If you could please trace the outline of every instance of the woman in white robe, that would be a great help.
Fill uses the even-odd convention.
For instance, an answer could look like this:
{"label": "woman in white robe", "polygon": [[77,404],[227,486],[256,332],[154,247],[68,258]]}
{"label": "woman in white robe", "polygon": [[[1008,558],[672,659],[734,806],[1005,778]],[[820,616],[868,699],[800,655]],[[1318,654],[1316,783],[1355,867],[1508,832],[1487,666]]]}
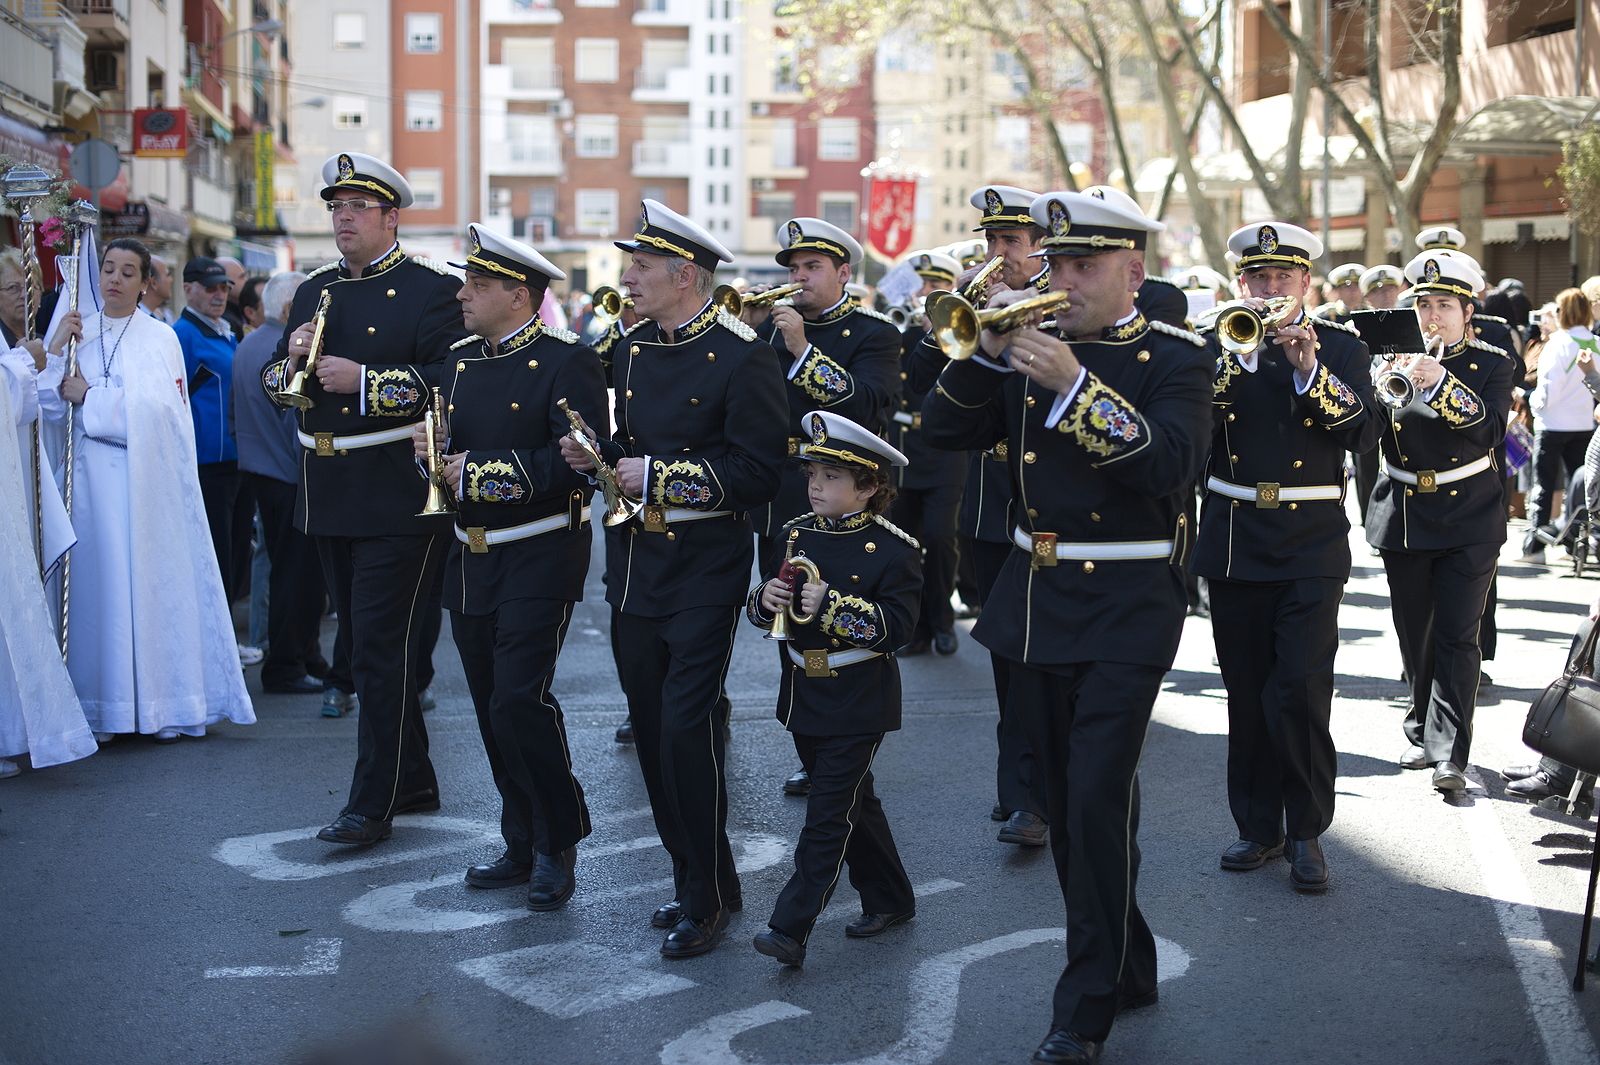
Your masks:
{"label": "woman in white robe", "polygon": [[[35,770],[86,757],[97,749],[60,653],[54,616],[48,605],[35,548],[33,489],[33,438],[39,409],[37,367],[34,352],[23,346],[0,353],[0,428],[0,450],[0,575],[0,780],[20,772],[13,758],[27,754]],[[71,543],[70,527],[47,519],[44,539],[45,565],[48,570]],[[46,515],[63,517],[54,481],[47,467],[41,477],[42,510]]]}
{"label": "woman in white robe", "polygon": [[256,720],[240,668],[237,645],[201,500],[186,377],[179,342],[171,328],[138,308],[150,271],[149,253],[140,242],[121,238],[106,245],[99,276],[104,311],[68,321],[79,338],[78,373],[63,380],[55,392],[39,394],[48,418],[64,423],[67,404],[76,406],[72,521],[79,540],[71,555],[68,666],[86,716],[98,738],[119,733],[153,734],[160,742],[205,734],[206,726],[226,720],[246,724]]}

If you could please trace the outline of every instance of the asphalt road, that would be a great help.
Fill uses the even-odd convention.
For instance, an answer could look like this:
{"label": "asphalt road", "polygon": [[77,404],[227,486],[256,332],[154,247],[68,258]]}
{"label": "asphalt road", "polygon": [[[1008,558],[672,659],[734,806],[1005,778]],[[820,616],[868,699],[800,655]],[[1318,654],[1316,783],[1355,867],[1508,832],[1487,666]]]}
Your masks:
{"label": "asphalt road", "polygon": [[[124,739],[85,761],[0,783],[0,1065],[291,1062],[312,1046],[403,1025],[409,1051],[433,1039],[452,1056],[418,1054],[417,1061],[770,1065],[1024,1062],[1048,1028],[1050,992],[1063,960],[1062,905],[1047,852],[999,845],[992,822],[994,714],[986,652],[966,639],[955,657],[905,659],[905,729],[887,740],[876,764],[881,796],[920,899],[916,922],[870,942],[842,936],[858,900],[843,883],[800,972],[785,970],[749,948],[787,874],[803,805],[778,793],[796,759],[772,714],[777,663],[755,629],[742,628],[729,684],[734,709],[729,818],[743,870],[745,908],[716,952],[681,963],[663,961],[648,916],[671,892],[633,752],[611,740],[624,709],[610,657],[596,566],[556,680],[597,831],[580,849],[578,894],[562,912],[529,914],[518,891],[470,892],[459,883],[464,866],[497,855],[497,804],[448,628],[437,653],[439,709],[427,718],[445,802],[441,813],[402,818],[391,840],[363,852],[334,851],[310,837],[337,812],[347,788],[356,722],[320,719],[316,698],[257,696],[258,723],[167,747]],[[1381,570],[1361,546],[1344,607],[1334,728],[1340,754],[1339,811],[1326,843],[1334,887],[1321,899],[1294,895],[1281,861],[1248,875],[1220,872],[1216,857],[1235,835],[1223,793],[1226,717],[1206,620],[1192,619],[1157,709],[1144,756],[1141,901],[1161,945],[1161,1003],[1120,1020],[1104,1060],[1118,1062],[1290,1061],[1593,1065],[1600,1033],[1600,988],[1570,990],[1592,828],[1504,799],[1496,769],[1528,757],[1518,738],[1528,699],[1559,670],[1568,638],[1600,583],[1508,561],[1501,573],[1501,648],[1479,710],[1471,791],[1452,803],[1430,790],[1426,774],[1400,771],[1399,665]]]}

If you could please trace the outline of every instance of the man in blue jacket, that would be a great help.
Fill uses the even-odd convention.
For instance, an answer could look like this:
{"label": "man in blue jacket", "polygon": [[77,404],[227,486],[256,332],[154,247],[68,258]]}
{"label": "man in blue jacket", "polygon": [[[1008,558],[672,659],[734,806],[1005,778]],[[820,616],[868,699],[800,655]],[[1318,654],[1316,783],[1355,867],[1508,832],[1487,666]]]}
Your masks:
{"label": "man in blue jacket", "polygon": [[173,327],[182,347],[196,443],[199,480],[210,530],[228,600],[234,599],[232,544],[233,514],[238,502],[240,483],[231,413],[231,379],[237,339],[224,317],[230,288],[227,272],[212,258],[198,257],[185,264],[183,277],[186,306]]}

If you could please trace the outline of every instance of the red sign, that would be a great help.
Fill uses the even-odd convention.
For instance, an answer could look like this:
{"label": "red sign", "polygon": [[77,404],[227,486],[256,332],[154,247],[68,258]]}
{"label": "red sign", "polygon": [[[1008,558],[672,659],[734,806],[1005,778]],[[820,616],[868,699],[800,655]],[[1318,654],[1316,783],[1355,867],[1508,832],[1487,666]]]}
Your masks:
{"label": "red sign", "polygon": [[869,245],[885,259],[895,260],[909,248],[913,234],[915,218],[916,180],[904,178],[887,178],[874,176],[870,184],[867,238]]}
{"label": "red sign", "polygon": [[188,120],[185,108],[169,109],[138,109],[134,110],[133,137],[133,154],[140,158],[185,158],[188,150]]}

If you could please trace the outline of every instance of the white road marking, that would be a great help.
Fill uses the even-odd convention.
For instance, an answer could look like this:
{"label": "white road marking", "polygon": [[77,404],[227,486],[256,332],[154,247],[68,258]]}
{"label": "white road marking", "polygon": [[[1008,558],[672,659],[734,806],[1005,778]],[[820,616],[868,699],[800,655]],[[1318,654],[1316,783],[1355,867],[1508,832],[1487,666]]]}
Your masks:
{"label": "white road marking", "polygon": [[207,968],[204,974],[206,978],[241,978],[314,976],[331,975],[338,972],[342,948],[342,940],[337,938],[320,938],[309,941],[305,946],[302,961],[297,965],[289,965]]}
{"label": "white road marking", "polygon": [[[428,829],[429,835],[413,839],[392,839],[364,849],[334,849],[314,840],[318,825],[226,839],[213,850],[213,858],[258,879],[270,881],[301,881],[333,876],[457,852],[471,844],[500,839],[498,827],[485,822],[434,815],[406,815],[395,819],[396,828]],[[310,841],[313,847],[326,848],[323,859],[312,862],[291,860],[276,852],[285,843]],[[448,835],[445,839],[427,842],[436,832]]]}
{"label": "white road marking", "polygon": [[694,981],[659,970],[665,963],[656,953],[620,954],[604,946],[573,941],[530,947],[461,962],[456,968],[467,975],[481,980],[491,988],[553,1017],[568,1020],[695,987]]}
{"label": "white road marking", "polygon": [[1489,897],[1528,1003],[1549,1065],[1593,1065],[1600,1055],[1572,992],[1568,968],[1550,940],[1532,892],[1490,803],[1482,801],[1457,809],[1479,867],[1485,894]]}

